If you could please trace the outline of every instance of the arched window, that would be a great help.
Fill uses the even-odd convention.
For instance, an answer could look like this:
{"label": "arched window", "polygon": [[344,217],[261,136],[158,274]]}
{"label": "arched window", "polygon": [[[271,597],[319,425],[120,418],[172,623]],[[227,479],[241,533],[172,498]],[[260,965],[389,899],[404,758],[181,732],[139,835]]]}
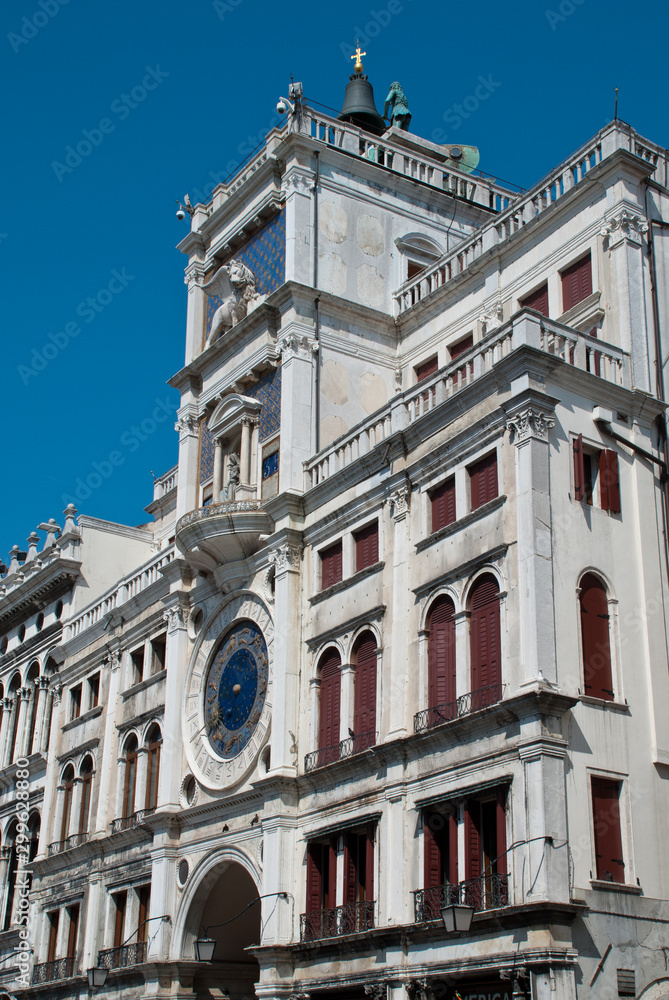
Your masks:
{"label": "arched window", "polygon": [[341,660],[339,652],[334,648],[329,648],[322,656],[319,664],[320,682],[320,701],[319,734],[318,747],[321,752],[320,761],[322,765],[339,759],[341,682]]}
{"label": "arched window", "polygon": [[78,830],[80,837],[88,835],[93,775],[93,762],[91,756],[86,756],[83,761],[80,770],[80,776],[82,780]]}
{"label": "arched window", "polygon": [[[28,822],[28,849],[27,864],[29,865],[35,858],[38,852],[41,822],[39,813],[35,812],[31,816]],[[32,873],[29,871],[27,876],[29,888],[32,883]]]}
{"label": "arched window", "polygon": [[444,720],[455,717],[456,687],[455,622],[455,607],[452,599],[446,595],[436,599],[430,609],[427,620],[428,634],[428,704],[430,708],[439,708]]}
{"label": "arched window", "polygon": [[581,579],[579,598],[581,622],[581,634],[584,676],[584,691],[586,695],[607,700],[614,700],[612,677],[608,602],[607,590],[601,580],[592,573],[588,573]]}
{"label": "arched window", "polygon": [[12,915],[15,893],[18,863],[18,853],[16,840],[17,830],[17,821],[13,820],[8,827],[5,839],[5,846],[9,848],[8,866],[6,879],[7,889],[5,899],[5,907],[3,925],[3,930],[8,930],[12,925]]}
{"label": "arched window", "polygon": [[26,729],[24,743],[24,752],[25,756],[31,756],[29,755],[39,748],[34,746],[38,699],[38,689],[37,684],[40,674],[40,667],[38,662],[34,661],[31,665],[26,678],[26,686],[30,693],[30,698],[28,708],[28,714],[26,718]]}
{"label": "arched window", "polygon": [[485,574],[478,579],[472,588],[470,600],[471,682],[472,699],[471,710],[474,711],[501,699],[501,648],[499,587],[493,574]]}
{"label": "arched window", "polygon": [[354,752],[359,752],[375,744],[376,740],[376,699],[377,677],[377,645],[375,637],[372,632],[366,632],[357,640],[354,650],[355,670],[354,693]]}
{"label": "arched window", "polygon": [[153,810],[157,807],[158,793],[158,785],[162,737],[159,725],[153,725],[147,735],[145,744],[147,751],[147,763],[145,809]]}
{"label": "arched window", "polygon": [[74,769],[72,765],[68,765],[63,775],[62,811],[60,835],[59,840],[62,842],[66,841],[69,835],[74,787]]}
{"label": "arched window", "polygon": [[18,732],[18,725],[20,709],[20,697],[19,692],[21,684],[20,675],[16,674],[12,680],[9,690],[9,697],[12,702],[8,738],[7,750],[5,758],[7,765],[11,764],[14,760],[16,753],[16,744]]}
{"label": "arched window", "polygon": [[134,735],[130,735],[126,740],[124,748],[125,762],[124,785],[122,809],[122,816],[124,820],[132,817],[134,811],[135,793],[137,773],[138,745],[137,739]]}

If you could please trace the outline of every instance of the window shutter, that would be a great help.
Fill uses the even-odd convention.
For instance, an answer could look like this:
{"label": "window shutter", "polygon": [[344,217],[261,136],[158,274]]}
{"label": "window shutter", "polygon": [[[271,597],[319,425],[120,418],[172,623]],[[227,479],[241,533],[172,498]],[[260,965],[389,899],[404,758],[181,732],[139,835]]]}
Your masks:
{"label": "window shutter", "polygon": [[65,840],[69,834],[70,814],[71,814],[73,790],[73,779],[67,779],[64,784],[63,803],[63,808],[61,826],[61,841]]}
{"label": "window shutter", "polygon": [[342,580],[342,542],[340,541],[324,550],[320,553],[321,559],[321,585],[323,590]]}
{"label": "window shutter", "polygon": [[618,782],[592,776],[592,792],[596,861],[596,873],[598,879],[623,883],[625,879],[620,822],[620,810],[619,806],[620,786]]}
{"label": "window shutter", "polygon": [[503,787],[498,789],[497,793],[496,810],[496,855],[497,859],[495,868],[496,874],[507,874],[506,837],[506,801],[507,789]]}
{"label": "window shutter", "polygon": [[458,884],[458,824],[454,806],[449,810],[448,829],[448,849],[449,853],[448,862],[448,878],[450,884]]}
{"label": "window shutter", "polygon": [[476,509],[498,496],[497,469],[497,456],[495,451],[469,467],[471,509]]}
{"label": "window shutter", "polygon": [[373,824],[369,824],[366,831],[365,852],[365,899],[369,901],[374,900],[374,850],[375,828]]}
{"label": "window shutter", "polygon": [[150,903],[150,885],[142,885],[138,891],[139,901],[137,935],[137,941],[145,944],[148,938],[149,926],[148,922]]}
{"label": "window shutter", "polygon": [[572,440],[573,456],[574,480],[574,496],[577,501],[583,500],[585,496],[585,474],[582,436],[582,434]]}
{"label": "window shutter", "polygon": [[83,776],[81,791],[81,798],[79,818],[79,834],[85,834],[88,830],[88,825],[91,795],[92,775],[90,773]]}
{"label": "window shutter", "polygon": [[470,350],[473,346],[473,334],[471,334],[449,347],[449,351],[451,360],[455,360],[460,356]]}
{"label": "window shutter", "polygon": [[324,888],[323,899],[323,906],[329,908],[334,908],[336,904],[337,864],[337,838],[332,838],[331,842],[323,846],[324,856],[323,869],[324,877],[327,870],[327,882]]}
{"label": "window shutter", "polygon": [[344,840],[344,904],[351,904],[356,902],[358,898],[358,887],[357,856],[358,850],[357,838],[356,834],[346,833]]}
{"label": "window shutter", "polygon": [[375,522],[355,533],[356,557],[356,570],[359,571],[378,562],[379,557],[378,552],[378,522]]}
{"label": "window shutter", "polygon": [[579,302],[588,297],[592,292],[592,280],[591,257],[590,254],[561,272],[563,307],[563,312],[566,312]]}
{"label": "window shutter", "polygon": [[432,888],[442,884],[442,858],[439,840],[435,834],[431,824],[443,821],[443,817],[429,810],[423,810],[423,837],[424,859],[424,888]]}
{"label": "window shutter", "polygon": [[340,739],[340,703],[341,683],[340,656],[336,649],[329,649],[323,656],[321,662],[319,749],[331,746],[338,746]]}
{"label": "window shutter", "polygon": [[307,912],[314,912],[322,909],[323,891],[322,867],[323,863],[323,845],[311,842],[307,846],[307,891],[306,908]]}
{"label": "window shutter", "polygon": [[68,908],[69,923],[68,934],[67,957],[72,958],[76,958],[77,952],[77,945],[80,908],[78,904]]}
{"label": "window shutter", "polygon": [[376,724],[377,648],[374,636],[370,633],[366,633],[358,643],[355,655],[356,664],[354,682],[354,733],[358,738],[366,734],[371,736],[371,740],[365,741],[365,746],[359,746],[355,749],[364,749],[375,742]]}
{"label": "window shutter", "polygon": [[546,283],[529,295],[522,299],[520,303],[521,307],[530,308],[548,317],[549,313],[548,306],[548,284]]}
{"label": "window shutter", "polygon": [[430,611],[428,621],[428,664],[429,708],[454,703],[456,698],[455,616],[455,607],[453,602],[448,596],[437,598]]}
{"label": "window shutter", "polygon": [[472,590],[470,627],[471,649],[471,690],[477,691],[492,685],[501,684],[501,645],[499,592],[497,583],[493,575],[487,574],[479,579]]}
{"label": "window shutter", "polygon": [[455,478],[453,476],[430,493],[431,509],[431,530],[434,532],[456,521],[456,505]]}
{"label": "window shutter", "polygon": [[415,367],[414,371],[416,376],[416,381],[418,383],[434,374],[438,369],[438,356],[435,356]]}
{"label": "window shutter", "polygon": [[47,957],[47,962],[53,962],[56,957],[59,922],[60,911],[56,910],[48,913],[49,929],[49,935]]}
{"label": "window shutter", "polygon": [[600,581],[592,574],[587,574],[582,578],[579,598],[581,615],[581,628],[585,694],[608,700],[613,699],[609,628],[608,602],[606,590]]}
{"label": "window shutter", "polygon": [[615,450],[606,450],[600,451],[599,464],[600,496],[602,509],[615,513],[620,513],[621,509],[620,500],[618,456]]}
{"label": "window shutter", "polygon": [[481,875],[481,847],[480,824],[480,803],[475,800],[468,800],[465,805],[465,880],[477,878]]}

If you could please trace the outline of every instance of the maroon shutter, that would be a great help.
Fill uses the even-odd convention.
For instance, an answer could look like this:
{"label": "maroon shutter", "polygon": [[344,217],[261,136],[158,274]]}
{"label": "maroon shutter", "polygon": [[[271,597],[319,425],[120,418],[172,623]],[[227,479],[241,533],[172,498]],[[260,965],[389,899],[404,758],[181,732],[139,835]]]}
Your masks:
{"label": "maroon shutter", "polygon": [[323,879],[322,875],[323,855],[323,845],[311,842],[307,846],[307,891],[306,908],[307,912],[314,912],[322,909],[323,891]]}
{"label": "maroon shutter", "polygon": [[[355,659],[356,663],[354,687],[354,730],[355,736],[363,745],[356,746],[356,749],[364,749],[375,742],[376,724],[377,649],[375,637],[370,633],[365,633],[356,646]],[[368,735],[368,740],[361,741],[360,737]]]}
{"label": "maroon shutter", "polygon": [[481,848],[480,825],[480,803],[475,800],[468,800],[465,805],[465,876],[466,880],[477,878],[481,875]]}
{"label": "maroon shutter", "polygon": [[449,812],[448,823],[448,881],[452,884],[457,884],[458,880],[458,826],[455,808],[452,806]]}
{"label": "maroon shutter", "polygon": [[424,876],[424,888],[431,888],[441,885],[442,873],[442,860],[439,840],[435,834],[431,824],[444,820],[440,815],[424,809],[423,816]]}
{"label": "maroon shutter", "polygon": [[340,541],[324,550],[320,553],[321,561],[321,584],[323,590],[342,580],[342,542]]}
{"label": "maroon shutter", "polygon": [[592,281],[591,256],[589,255],[561,272],[563,307],[563,312],[566,312],[579,302],[588,297],[592,292]]}
{"label": "maroon shutter", "polygon": [[599,463],[600,493],[601,508],[614,513],[620,513],[621,509],[620,500],[619,477],[618,457],[616,451],[607,449],[600,452]]}
{"label": "maroon shutter", "polygon": [[417,384],[438,371],[438,357],[434,356],[414,368]]}
{"label": "maroon shutter", "polygon": [[471,508],[473,511],[498,496],[497,469],[497,456],[495,451],[469,467]]}
{"label": "maroon shutter", "polygon": [[449,347],[450,358],[453,360],[465,353],[473,347],[473,334],[471,334]]}
{"label": "maroon shutter", "polygon": [[507,791],[506,786],[498,789],[497,793],[496,808],[496,854],[497,860],[495,868],[497,874],[507,874],[506,837],[506,797]]}
{"label": "maroon shutter", "polygon": [[541,313],[548,318],[549,313],[548,308],[548,284],[546,283],[529,295],[522,299],[520,303],[521,307],[529,308]]}
{"label": "maroon shutter", "polygon": [[456,520],[455,483],[455,478],[451,477],[444,483],[437,487],[430,493],[431,507],[431,530],[434,532]]}
{"label": "maroon shutter", "polygon": [[356,571],[359,571],[378,562],[378,522],[375,522],[355,533],[356,559]]}
{"label": "maroon shutter", "polygon": [[613,700],[609,628],[608,601],[606,590],[600,581],[592,574],[586,574],[581,581],[580,605],[585,694],[608,700]]}
{"label": "maroon shutter", "polygon": [[321,662],[319,749],[338,745],[340,740],[340,704],[341,682],[340,657],[338,651],[333,648],[324,653]]}
{"label": "maroon shutter", "polygon": [[374,850],[375,828],[373,824],[367,826],[365,842],[365,899],[369,901],[374,900]]}
{"label": "maroon shutter", "polygon": [[348,904],[357,902],[358,896],[358,874],[357,869],[358,855],[358,848],[357,837],[355,834],[347,833],[344,838],[344,895],[343,900],[344,904]]}
{"label": "maroon shutter", "polygon": [[582,434],[572,440],[573,456],[574,478],[574,496],[577,501],[583,500],[585,496],[585,473]]}
{"label": "maroon shutter", "polygon": [[336,904],[337,862],[337,838],[333,837],[329,844],[324,845],[324,854],[323,873],[327,872],[327,896],[324,895],[324,907],[334,908]]}
{"label": "maroon shutter", "polygon": [[[477,581],[472,590],[471,603],[470,635],[471,643],[471,688],[473,692],[492,685],[499,685],[501,681],[501,644],[499,591],[497,582],[492,575],[486,574]],[[486,700],[477,702],[472,707],[482,707]]]}
{"label": "maroon shutter", "polygon": [[624,864],[622,852],[619,799],[620,795],[620,783],[592,776],[592,792],[596,861],[596,874],[598,879],[620,882],[625,882]]}
{"label": "maroon shutter", "polygon": [[444,596],[437,599],[432,606],[428,618],[428,664],[429,704],[430,708],[455,702],[456,696],[455,616],[455,607],[450,597]]}

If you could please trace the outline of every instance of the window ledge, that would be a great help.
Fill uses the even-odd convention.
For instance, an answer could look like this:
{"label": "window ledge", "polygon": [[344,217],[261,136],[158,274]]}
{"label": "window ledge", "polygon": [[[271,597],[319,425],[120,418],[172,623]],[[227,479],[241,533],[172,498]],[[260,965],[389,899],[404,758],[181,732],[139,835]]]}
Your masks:
{"label": "window ledge", "polygon": [[485,504],[469,512],[462,517],[431,534],[426,538],[416,543],[415,549],[417,553],[423,551],[424,549],[456,532],[501,507],[506,502],[507,496],[502,494]]}
{"label": "window ledge", "polygon": [[88,721],[102,714],[103,706],[98,705],[65,724],[61,728],[61,732],[67,732]]}
{"label": "window ledge", "polygon": [[139,682],[121,693],[121,697],[125,700],[155,684],[164,679],[166,676],[167,671],[164,669]]}
{"label": "window ledge", "polygon": [[627,701],[621,702],[615,700],[605,699],[587,695],[579,694],[579,700],[583,703],[594,707],[603,708],[627,714],[630,714],[630,709]]}
{"label": "window ledge", "polygon": [[378,561],[372,565],[337,583],[309,598],[309,603],[313,605],[322,601],[353,586],[363,579],[376,573],[381,571],[385,565],[385,561]]}
{"label": "window ledge", "polygon": [[605,313],[604,309],[600,307],[600,291],[596,290],[558,317],[555,321],[574,328],[583,325],[595,324],[605,317]]}
{"label": "window ledge", "polygon": [[612,882],[605,880],[592,879],[589,884],[593,890],[600,890],[612,892],[617,892],[634,895],[643,895],[643,890],[640,886],[623,883]]}

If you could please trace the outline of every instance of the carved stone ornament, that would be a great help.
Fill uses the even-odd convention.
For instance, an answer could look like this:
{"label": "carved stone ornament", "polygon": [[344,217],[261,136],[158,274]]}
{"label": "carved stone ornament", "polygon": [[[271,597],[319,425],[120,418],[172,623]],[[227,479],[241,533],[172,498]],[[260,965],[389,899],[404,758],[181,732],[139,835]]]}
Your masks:
{"label": "carved stone ornament", "polygon": [[203,262],[195,262],[190,264],[185,270],[184,282],[188,287],[189,291],[195,285],[200,285],[203,283],[205,275],[205,267]]}
{"label": "carved stone ornament", "polygon": [[222,300],[222,304],[217,308],[212,318],[210,331],[206,343],[207,348],[232,328],[265,300],[266,296],[258,294],[256,287],[256,278],[254,272],[241,261],[233,259],[217,270],[214,276],[202,286],[207,296]]}
{"label": "carved stone ornament", "polygon": [[403,383],[402,370],[399,364],[395,369],[394,373],[395,383],[395,387],[397,392],[401,392]]}
{"label": "carved stone ornament", "polygon": [[406,517],[409,510],[411,492],[409,487],[404,486],[399,488],[390,495],[389,500],[393,507],[393,516],[396,521]]}
{"label": "carved stone ornament", "polygon": [[190,435],[196,435],[198,431],[198,422],[196,417],[191,414],[185,414],[179,417],[174,426],[175,431],[179,434],[180,440]]}
{"label": "carved stone ornament", "polygon": [[623,209],[619,214],[609,219],[601,229],[599,234],[604,238],[606,246],[610,249],[626,239],[640,245],[642,235],[648,231],[648,224],[642,217]]}
{"label": "carved stone ornament", "polygon": [[288,1000],[310,1000],[310,994],[307,992],[295,992],[290,994]]}
{"label": "carved stone ornament", "polygon": [[120,665],[121,654],[119,649],[108,649],[108,661],[112,672],[117,670]]}
{"label": "carved stone ornament", "polygon": [[479,321],[482,326],[482,331],[483,335],[491,332],[501,326],[503,319],[503,308],[501,302],[496,303],[479,316]]}
{"label": "carved stone ornament", "polygon": [[552,417],[529,407],[509,417],[506,426],[509,431],[511,441],[517,444],[531,436],[542,440],[547,440],[549,429],[555,425],[555,421]]}
{"label": "carved stone ornament", "polygon": [[187,609],[177,605],[164,611],[163,618],[167,623],[168,627],[168,632],[173,632],[186,629],[188,624],[189,612]]}
{"label": "carved stone ornament", "polygon": [[434,1000],[434,994],[425,977],[420,979],[406,980],[403,984],[410,1000]]}
{"label": "carved stone ornament", "polygon": [[386,1000],[388,989],[387,983],[378,983],[376,984],[366,984],[364,987],[364,991],[366,995],[372,998],[372,1000]]}
{"label": "carved stone ornament", "polygon": [[61,699],[63,688],[62,684],[58,683],[58,684],[53,685],[52,690],[53,696],[53,700],[55,704],[59,704]]}
{"label": "carved stone ornament", "polygon": [[287,334],[278,342],[277,347],[284,361],[288,360],[294,357],[299,357],[307,360],[311,360],[312,356],[318,352],[318,345],[314,338],[307,336],[291,332]]}
{"label": "carved stone ornament", "polygon": [[285,544],[269,552],[269,560],[275,567],[277,574],[288,570],[298,571],[299,569],[301,554],[301,547],[296,545]]}
{"label": "carved stone ornament", "polygon": [[288,198],[293,192],[309,196],[313,193],[314,183],[313,176],[309,174],[299,172],[292,170],[284,177],[282,185],[282,190]]}

